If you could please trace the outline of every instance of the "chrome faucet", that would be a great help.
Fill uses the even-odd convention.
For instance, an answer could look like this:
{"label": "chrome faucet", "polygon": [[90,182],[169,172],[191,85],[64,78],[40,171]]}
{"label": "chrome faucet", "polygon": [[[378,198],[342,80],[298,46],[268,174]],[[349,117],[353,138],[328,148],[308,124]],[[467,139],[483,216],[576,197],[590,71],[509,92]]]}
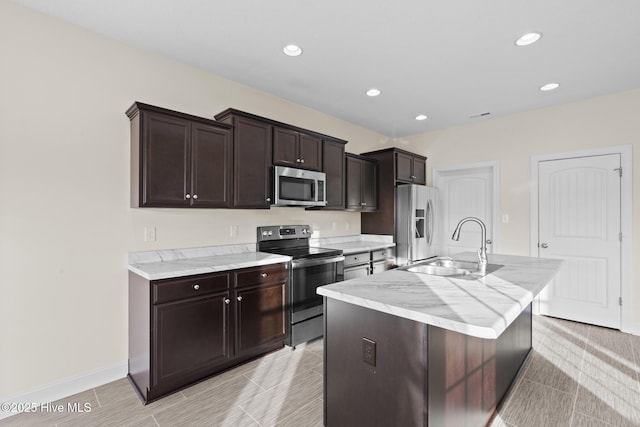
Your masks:
{"label": "chrome faucet", "polygon": [[452,240],[459,241],[461,226],[465,223],[471,221],[479,224],[481,228],[481,248],[477,251],[478,259],[478,266],[481,273],[484,274],[486,273],[486,269],[488,262],[486,248],[486,227],[484,223],[479,219],[475,217],[466,217],[461,220],[457,225],[455,230],[452,236]]}

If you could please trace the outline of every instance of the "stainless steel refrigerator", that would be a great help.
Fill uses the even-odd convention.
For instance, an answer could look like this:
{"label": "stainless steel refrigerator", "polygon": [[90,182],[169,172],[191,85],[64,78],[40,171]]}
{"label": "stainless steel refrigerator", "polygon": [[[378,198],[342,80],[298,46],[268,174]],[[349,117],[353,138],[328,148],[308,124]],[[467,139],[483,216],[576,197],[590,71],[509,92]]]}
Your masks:
{"label": "stainless steel refrigerator", "polygon": [[400,266],[412,263],[439,255],[439,228],[436,213],[438,209],[438,188],[421,185],[408,184],[396,186],[395,218],[396,264]]}

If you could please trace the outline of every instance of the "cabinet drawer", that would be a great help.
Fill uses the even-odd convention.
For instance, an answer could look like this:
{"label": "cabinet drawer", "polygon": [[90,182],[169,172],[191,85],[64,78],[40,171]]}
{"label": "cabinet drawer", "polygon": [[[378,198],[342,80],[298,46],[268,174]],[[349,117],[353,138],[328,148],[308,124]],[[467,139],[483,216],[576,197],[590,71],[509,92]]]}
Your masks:
{"label": "cabinet drawer", "polygon": [[277,264],[273,265],[268,265],[236,271],[236,286],[239,287],[277,281],[283,281],[287,279],[287,272],[285,264]]}
{"label": "cabinet drawer", "polygon": [[347,268],[344,269],[344,281],[356,278],[365,277],[370,274],[369,267],[368,263],[362,266]]}
{"label": "cabinet drawer", "polygon": [[376,250],[371,252],[371,260],[373,261],[377,261],[386,260],[387,256],[387,249],[382,249],[380,250]]}
{"label": "cabinet drawer", "polygon": [[362,252],[364,253],[359,253],[355,254],[345,255],[344,266],[346,267],[354,265],[358,265],[369,262],[369,252]]}
{"label": "cabinet drawer", "polygon": [[221,274],[202,276],[196,276],[189,278],[159,282],[153,283],[153,303],[156,304],[182,299],[189,298],[226,290],[229,288],[229,275],[226,273]]}
{"label": "cabinet drawer", "polygon": [[387,265],[385,261],[380,261],[372,263],[372,274],[375,274],[383,272],[387,270]]}

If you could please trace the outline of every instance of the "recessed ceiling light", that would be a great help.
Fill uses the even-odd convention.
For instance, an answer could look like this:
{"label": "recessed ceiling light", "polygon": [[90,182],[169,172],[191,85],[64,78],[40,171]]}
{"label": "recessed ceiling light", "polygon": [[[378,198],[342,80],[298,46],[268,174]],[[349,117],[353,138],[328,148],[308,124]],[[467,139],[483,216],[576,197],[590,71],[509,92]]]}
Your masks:
{"label": "recessed ceiling light", "polygon": [[427,119],[427,116],[423,114],[422,114],[415,116],[415,120],[422,121]]}
{"label": "recessed ceiling light", "polygon": [[516,40],[515,43],[518,46],[526,46],[534,43],[538,41],[542,36],[542,34],[537,32],[532,32],[523,35]]}
{"label": "recessed ceiling light", "polygon": [[542,91],[551,91],[556,89],[560,86],[559,85],[558,83],[549,83],[544,85],[539,88]]}
{"label": "recessed ceiling light", "polygon": [[373,97],[377,96],[381,94],[381,91],[375,88],[371,88],[373,89],[369,89],[366,93],[367,96]]}
{"label": "recessed ceiling light", "polygon": [[298,56],[302,54],[302,49],[298,46],[293,44],[289,44],[283,48],[283,51],[286,55],[291,56]]}

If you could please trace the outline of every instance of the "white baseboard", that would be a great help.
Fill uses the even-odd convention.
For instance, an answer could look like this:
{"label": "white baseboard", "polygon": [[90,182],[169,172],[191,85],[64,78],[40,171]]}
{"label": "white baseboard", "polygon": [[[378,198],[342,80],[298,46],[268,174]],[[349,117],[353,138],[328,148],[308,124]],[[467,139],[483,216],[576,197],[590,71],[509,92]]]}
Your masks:
{"label": "white baseboard", "polygon": [[[38,388],[21,394],[10,396],[0,397],[0,403],[40,404],[45,403],[50,403],[63,398],[97,387],[127,376],[128,368],[128,364],[126,361],[114,365],[79,374]],[[16,414],[16,412],[8,412],[0,411],[0,420]]]}
{"label": "white baseboard", "polygon": [[640,336],[640,323],[628,322],[623,322],[623,324],[621,330],[621,331],[627,333],[634,335]]}

